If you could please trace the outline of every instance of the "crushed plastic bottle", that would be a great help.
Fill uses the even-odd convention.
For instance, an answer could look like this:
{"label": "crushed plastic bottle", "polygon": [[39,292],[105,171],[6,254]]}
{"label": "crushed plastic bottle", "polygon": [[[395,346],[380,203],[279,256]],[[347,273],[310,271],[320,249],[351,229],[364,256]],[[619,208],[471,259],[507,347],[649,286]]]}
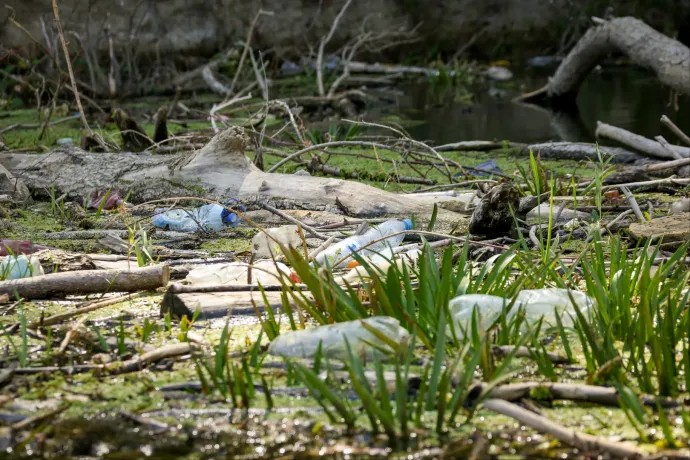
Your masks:
{"label": "crushed plastic bottle", "polygon": [[225,264],[216,264],[208,265],[193,269],[187,275],[186,280],[192,284],[199,286],[223,284],[226,285],[256,285],[260,282],[262,286],[280,284],[280,276],[278,271],[282,272],[285,276],[290,276],[290,269],[284,264],[267,260],[252,263],[251,283],[249,283],[249,264],[238,262],[233,262]]}
{"label": "crushed plastic bottle", "polygon": [[10,280],[30,277],[44,275],[44,272],[38,258],[33,256],[28,258],[24,255],[15,256],[11,255],[6,257],[0,264],[0,280]]}
{"label": "crushed plastic bottle", "polygon": [[315,358],[320,342],[323,356],[334,359],[349,360],[346,342],[346,338],[353,353],[359,356],[365,355],[368,359],[372,359],[376,348],[390,350],[389,346],[379,339],[371,332],[362,325],[364,323],[386,335],[390,339],[397,343],[406,343],[409,338],[408,332],[400,326],[399,322],[396,318],[384,316],[378,316],[360,320],[351,321],[284,333],[280,335],[270,344],[269,353],[276,356],[304,358]]}
{"label": "crushed plastic bottle", "polygon": [[[316,256],[315,261],[321,265],[325,265],[335,268],[345,267],[352,259],[351,254],[375,240],[381,239],[389,235],[412,229],[412,222],[408,219],[403,220],[389,220],[378,226],[373,226],[366,233],[349,237],[331,246]],[[364,257],[374,256],[373,255],[388,248],[393,248],[399,246],[404,238],[403,233],[383,240],[373,244],[358,253]]]}
{"label": "crushed plastic bottle", "polygon": [[[164,209],[156,209],[156,213],[152,218],[152,224],[157,227],[174,231],[187,232],[193,232],[201,230],[206,231],[219,231],[226,227],[235,227],[240,224],[241,220],[239,216],[220,205],[215,203],[202,206],[192,210],[171,210],[164,213]],[[245,208],[237,200],[233,199],[226,202],[226,206],[234,208],[244,212]]]}
{"label": "crushed plastic bottle", "polygon": [[259,232],[252,238],[252,253],[256,259],[267,259],[281,254],[280,244],[286,247],[301,248],[302,241],[299,235],[298,229],[296,225],[289,225],[265,230],[265,232]]}
{"label": "crushed plastic bottle", "polygon": [[[586,315],[594,307],[595,301],[582,292],[557,288],[544,288],[532,290],[523,290],[519,292],[513,306],[506,314],[507,318],[511,318],[522,308],[527,323],[537,322],[541,317],[548,325],[555,325],[556,314],[560,315],[563,324],[572,324],[571,316],[576,318],[576,312],[569,294],[570,294],[580,310]],[[469,294],[457,296],[449,302],[449,310],[456,323],[465,328],[470,324],[475,306],[478,310],[485,324],[488,325],[498,318],[505,307],[509,306],[512,299],[507,299],[497,296],[481,294]]]}

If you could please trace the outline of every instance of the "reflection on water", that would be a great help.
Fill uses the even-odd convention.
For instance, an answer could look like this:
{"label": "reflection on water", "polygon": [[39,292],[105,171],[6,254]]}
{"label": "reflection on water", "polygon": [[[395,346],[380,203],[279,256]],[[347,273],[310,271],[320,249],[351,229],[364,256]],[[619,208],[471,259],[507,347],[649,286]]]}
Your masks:
{"label": "reflection on water", "polygon": [[[583,84],[578,95],[577,104],[579,111],[575,113],[556,113],[542,108],[512,103],[510,99],[519,93],[516,89],[493,88],[476,96],[474,105],[458,103],[432,104],[426,87],[422,86],[404,88],[405,95],[399,99],[400,108],[408,113],[410,118],[426,122],[407,129],[414,138],[430,140],[438,144],[469,140],[509,140],[517,142],[570,141],[593,141],[597,121],[609,123],[648,137],[662,135],[673,144],[679,141],[658,122],[664,113],[686,132],[690,134],[690,96],[678,98],[679,111],[675,111],[670,99],[670,91],[660,85],[654,76],[643,71],[626,68],[618,68],[591,74]],[[538,78],[523,81],[525,88],[534,89],[542,86],[545,80]]]}

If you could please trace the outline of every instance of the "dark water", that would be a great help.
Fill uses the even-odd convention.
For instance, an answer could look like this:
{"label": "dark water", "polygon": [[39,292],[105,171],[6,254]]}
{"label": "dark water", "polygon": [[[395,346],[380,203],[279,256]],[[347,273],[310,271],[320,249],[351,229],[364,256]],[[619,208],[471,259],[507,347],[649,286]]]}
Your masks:
{"label": "dark water", "polygon": [[665,114],[687,133],[690,133],[690,97],[685,96],[678,99],[678,111],[674,107],[670,98],[671,91],[661,86],[654,76],[642,70],[627,68],[615,68],[591,74],[582,85],[577,98],[578,111],[568,113],[558,113],[542,108],[512,103],[511,99],[522,91],[530,91],[541,87],[545,81],[544,77],[528,77],[503,87],[497,85],[474,95],[474,104],[444,101],[452,98],[435,96],[431,89],[425,86],[407,87],[399,101],[400,107],[410,118],[426,122],[408,129],[413,138],[431,140],[438,144],[470,140],[508,140],[525,143],[551,141],[594,142],[597,120],[620,127],[651,138],[662,134],[671,144],[679,141],[659,122],[661,115]]}

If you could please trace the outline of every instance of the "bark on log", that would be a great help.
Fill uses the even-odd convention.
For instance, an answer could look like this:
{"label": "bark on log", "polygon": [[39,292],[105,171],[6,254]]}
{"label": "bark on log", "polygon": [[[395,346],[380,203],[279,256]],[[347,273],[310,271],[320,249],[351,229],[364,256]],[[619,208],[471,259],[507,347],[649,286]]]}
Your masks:
{"label": "bark on log", "polygon": [[[256,311],[252,302],[252,298],[259,312],[265,311],[265,305],[262,294],[258,291],[197,293],[179,293],[168,291],[165,295],[160,307],[161,317],[169,312],[175,318],[186,316],[191,319],[198,308],[199,312],[198,320],[203,320],[234,315],[255,315]],[[281,292],[264,292],[270,305],[274,309],[282,307]]]}
{"label": "bark on log", "polygon": [[17,295],[26,299],[38,299],[75,294],[81,295],[98,293],[119,292],[133,292],[145,290],[153,290],[167,285],[170,278],[170,268],[166,265],[156,265],[151,267],[139,268],[134,268],[130,270],[95,270],[76,272],[66,272],[0,282],[0,294],[7,294],[13,297]]}
{"label": "bark on log", "polygon": [[655,141],[628,131],[599,121],[597,124],[596,136],[613,140],[636,150],[658,158],[675,160],[690,157],[690,148],[679,146],[669,145],[667,149],[661,144]]}
{"label": "bark on log", "polygon": [[613,19],[591,28],[579,41],[559,67],[546,86],[540,90],[519,98],[523,100],[546,98],[556,102],[572,102],[581,84],[592,69],[613,52],[622,52],[637,64],[653,70],[663,84],[683,94],[690,94],[690,48],[675,40],[670,38],[655,30],[639,19],[627,17]]}
{"label": "bark on log", "polygon": [[95,189],[119,189],[129,192],[131,202],[142,202],[156,199],[185,196],[200,196],[219,199],[233,197],[243,200],[265,200],[276,197],[289,198],[313,205],[338,205],[342,209],[355,216],[408,215],[430,214],[434,204],[408,196],[394,194],[360,183],[328,178],[264,173],[254,166],[244,153],[248,138],[241,128],[231,127],[217,135],[203,148],[196,152],[167,157],[126,153],[104,155],[93,155],[74,147],[64,146],[44,155],[0,153],[0,162],[24,180],[36,194],[44,193],[54,185],[57,193],[74,198],[83,196]]}
{"label": "bark on log", "polygon": [[[521,155],[529,155],[530,150],[535,154],[540,154],[542,159],[559,159],[580,161],[597,160],[597,145],[588,143],[552,142],[553,143],[533,144],[524,147],[517,153]],[[648,159],[647,156],[618,147],[599,146],[599,151],[612,157],[612,163],[629,164]]]}

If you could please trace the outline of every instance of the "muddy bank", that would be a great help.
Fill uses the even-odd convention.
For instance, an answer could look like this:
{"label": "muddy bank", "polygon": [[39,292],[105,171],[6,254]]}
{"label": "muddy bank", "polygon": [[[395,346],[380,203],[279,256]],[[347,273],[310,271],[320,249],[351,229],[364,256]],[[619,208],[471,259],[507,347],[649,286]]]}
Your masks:
{"label": "muddy bank", "polygon": [[[369,31],[395,30],[401,27],[411,29],[418,25],[419,43],[404,48],[406,54],[419,51],[425,59],[436,53],[451,55],[470,40],[474,42],[467,50],[475,55],[488,58],[533,51],[557,53],[574,42],[588,28],[590,15],[603,16],[612,9],[615,15],[636,15],[657,29],[687,43],[690,39],[690,1],[631,2],[591,2],[583,0],[527,0],[487,1],[477,0],[414,2],[402,0],[375,0],[367,2],[354,2],[342,20],[332,42],[334,46],[360,34],[364,28]],[[66,0],[59,2],[64,29],[77,32],[104,53],[108,50],[108,28],[117,45],[151,56],[178,59],[188,56],[209,56],[245,37],[250,24],[259,7],[256,3],[233,0],[219,0],[215,2],[168,0],[154,2],[87,0]],[[267,0],[260,7],[276,14],[262,18],[257,25],[254,41],[257,48],[274,50],[280,56],[305,55],[326,33],[343,2],[327,1]],[[11,0],[0,13],[0,42],[5,48],[35,47],[25,35],[6,20],[11,14],[36,37],[43,37],[41,19],[50,29],[54,21],[50,2]],[[398,46],[386,52],[400,53]]]}

